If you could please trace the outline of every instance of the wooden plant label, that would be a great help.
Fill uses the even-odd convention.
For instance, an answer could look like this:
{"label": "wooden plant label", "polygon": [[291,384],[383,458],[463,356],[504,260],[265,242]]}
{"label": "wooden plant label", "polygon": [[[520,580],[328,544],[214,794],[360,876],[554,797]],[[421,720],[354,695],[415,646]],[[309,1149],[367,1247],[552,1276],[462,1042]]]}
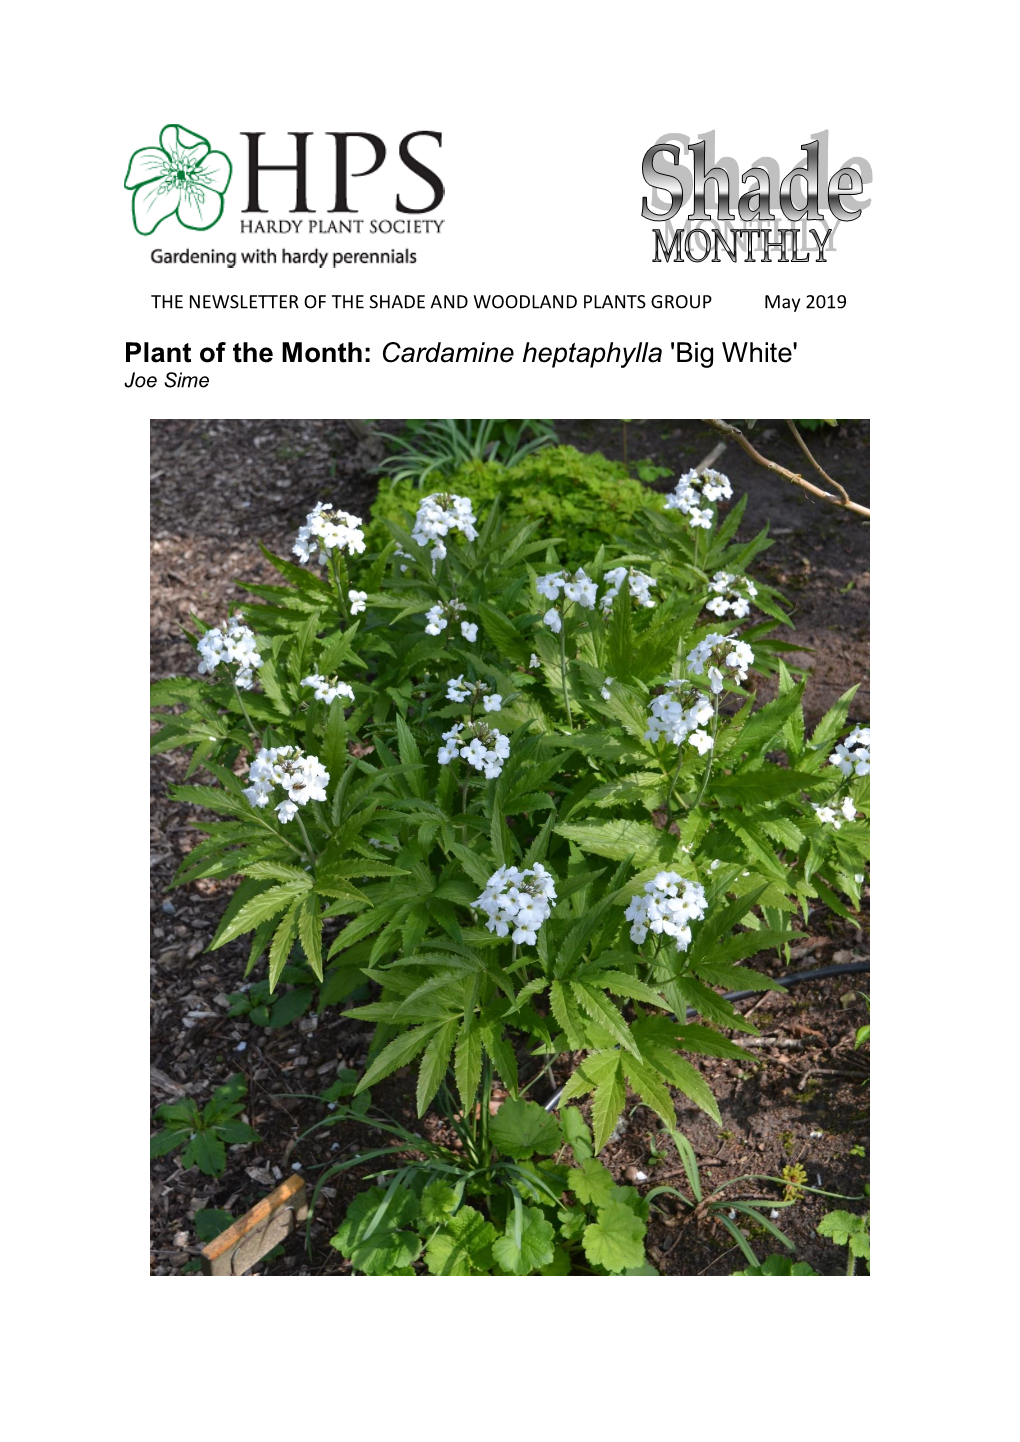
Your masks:
{"label": "wooden plant label", "polygon": [[214,1276],[241,1276],[294,1231],[296,1224],[306,1219],[309,1212],[304,1179],[293,1174],[271,1193],[204,1247],[201,1254],[203,1274]]}

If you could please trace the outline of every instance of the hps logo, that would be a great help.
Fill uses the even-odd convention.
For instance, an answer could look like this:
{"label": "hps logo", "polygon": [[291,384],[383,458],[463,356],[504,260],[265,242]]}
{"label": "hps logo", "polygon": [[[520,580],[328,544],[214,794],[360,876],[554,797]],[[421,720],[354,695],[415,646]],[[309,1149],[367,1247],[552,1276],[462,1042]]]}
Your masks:
{"label": "hps logo", "polygon": [[[166,125],[160,133],[159,146],[139,149],[132,154],[123,186],[132,192],[132,212],[135,230],[147,236],[173,215],[189,230],[207,230],[217,223],[223,213],[223,199],[232,177],[232,164],[224,152],[212,150],[207,139],[179,125]],[[351,201],[351,182],[377,173],[387,159],[387,146],[379,136],[365,132],[327,132],[332,144],[312,148],[330,203],[329,214],[358,214]],[[288,214],[315,214],[316,206],[309,204],[310,160],[309,141],[314,132],[288,132],[293,142],[292,161],[267,160],[259,146],[265,132],[240,132],[247,143],[248,177],[244,214],[265,214],[260,185],[270,173],[289,173],[288,198],[294,198]],[[403,182],[396,190],[393,203],[399,215],[422,216],[436,209],[446,195],[443,181],[419,156],[421,142],[442,146],[441,132],[420,129],[401,137],[396,152],[405,173],[404,182],[419,182],[419,191],[405,198]],[[298,223],[242,223],[242,229],[298,229]],[[312,189],[316,199],[324,198],[319,185]],[[278,196],[282,182],[271,187]],[[421,194],[420,181],[429,189]]]}
{"label": "hps logo", "polygon": [[142,235],[149,235],[165,220],[176,214],[179,222],[188,229],[200,231],[210,229],[221,218],[224,195],[230,183],[232,168],[229,158],[223,152],[213,151],[205,138],[179,125],[163,126],[157,146],[136,150],[130,159],[124,185],[132,194],[132,212],[135,229]]}

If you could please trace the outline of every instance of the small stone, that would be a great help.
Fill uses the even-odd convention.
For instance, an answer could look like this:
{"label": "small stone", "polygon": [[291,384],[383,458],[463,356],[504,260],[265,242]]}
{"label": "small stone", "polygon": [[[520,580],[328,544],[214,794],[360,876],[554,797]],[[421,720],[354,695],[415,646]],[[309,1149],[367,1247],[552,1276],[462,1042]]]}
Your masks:
{"label": "small stone", "polygon": [[176,912],[176,908],[172,901],[166,899],[162,904],[162,911],[168,915],[174,915]]}

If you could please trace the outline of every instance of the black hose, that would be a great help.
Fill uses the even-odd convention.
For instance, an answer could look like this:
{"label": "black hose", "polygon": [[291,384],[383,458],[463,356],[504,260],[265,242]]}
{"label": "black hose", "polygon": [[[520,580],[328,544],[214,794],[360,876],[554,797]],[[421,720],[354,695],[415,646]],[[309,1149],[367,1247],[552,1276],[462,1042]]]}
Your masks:
{"label": "black hose", "polygon": [[[827,979],[836,976],[870,972],[870,959],[855,962],[829,966],[805,972],[795,973],[785,978],[781,983],[784,988],[795,983]],[[729,1001],[743,1000],[762,995],[759,991],[749,990],[729,993],[722,998]],[[565,1087],[564,1083],[545,1104],[545,1110],[550,1111],[557,1107]],[[687,1008],[686,1016],[698,1014],[695,1008]]]}

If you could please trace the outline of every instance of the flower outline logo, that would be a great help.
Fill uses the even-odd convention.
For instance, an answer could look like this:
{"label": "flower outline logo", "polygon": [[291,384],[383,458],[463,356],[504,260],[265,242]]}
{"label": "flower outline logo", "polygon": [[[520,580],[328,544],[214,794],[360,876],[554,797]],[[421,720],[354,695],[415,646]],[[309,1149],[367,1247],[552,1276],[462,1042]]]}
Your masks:
{"label": "flower outline logo", "polygon": [[132,218],[138,234],[151,235],[163,221],[176,214],[179,223],[189,229],[199,231],[210,229],[221,218],[224,197],[232,175],[231,161],[224,153],[212,150],[205,138],[178,124],[169,124],[161,129],[158,147],[146,147],[136,150],[130,158],[124,184],[132,193]]}

